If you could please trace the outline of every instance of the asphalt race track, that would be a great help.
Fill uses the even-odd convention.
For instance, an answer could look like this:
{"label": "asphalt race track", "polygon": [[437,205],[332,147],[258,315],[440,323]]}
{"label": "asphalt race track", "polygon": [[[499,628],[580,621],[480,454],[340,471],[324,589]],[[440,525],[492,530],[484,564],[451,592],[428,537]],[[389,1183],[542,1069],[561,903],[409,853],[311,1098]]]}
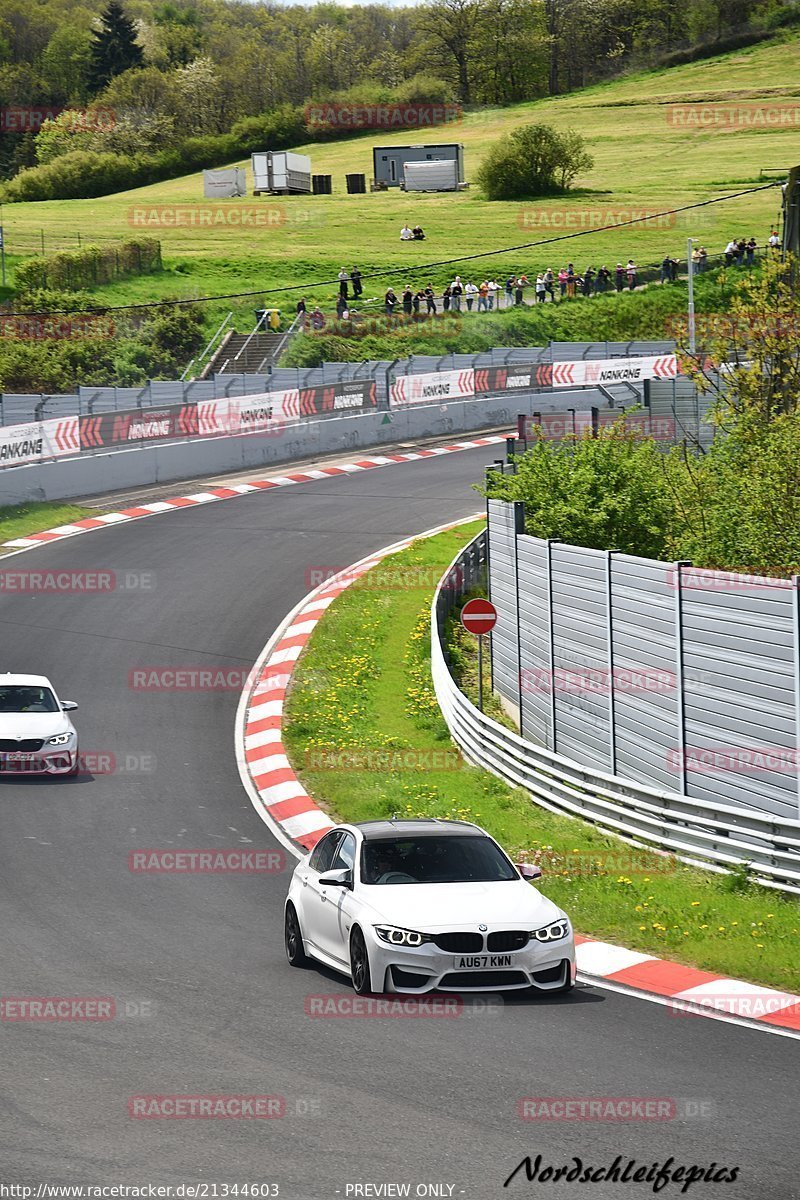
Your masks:
{"label": "asphalt race track", "polygon": [[[0,779],[0,992],[5,996],[112,997],[119,1015],[109,1022],[0,1023],[0,1181],[14,1183],[277,1185],[284,1200],[403,1194],[352,1186],[410,1183],[410,1193],[484,1199],[508,1195],[599,1198],[653,1196],[652,1183],[528,1183],[521,1171],[506,1190],[502,1183],[527,1154],[558,1167],[576,1156],[595,1168],[622,1158],[741,1168],[734,1183],[694,1183],[686,1195],[727,1200],[791,1200],[798,1195],[798,1042],[700,1017],[676,1018],[663,1006],[584,986],[566,1001],[515,999],[453,1018],[315,1019],[304,1012],[307,995],[352,995],[346,981],[325,971],[294,971],[285,964],[281,927],[286,875],[132,874],[127,855],[138,848],[276,848],[239,782],[232,731],[239,692],[133,691],[128,672],[146,666],[249,668],[282,617],[311,589],[308,568],[344,566],[383,546],[481,507],[470,486],[496,454],[492,447],[249,496],[110,528],[4,560],[4,567],[151,572],[152,589],[89,595],[0,595],[0,669],[48,673],[62,697],[77,700],[82,749],[115,756],[117,770],[71,781]],[[682,1115],[658,1122],[521,1121],[516,1111],[520,1097],[671,1097]],[[283,1095],[287,1111],[282,1119],[132,1119],[127,1106],[132,1095]],[[668,1200],[683,1193],[678,1182],[657,1193]]]}

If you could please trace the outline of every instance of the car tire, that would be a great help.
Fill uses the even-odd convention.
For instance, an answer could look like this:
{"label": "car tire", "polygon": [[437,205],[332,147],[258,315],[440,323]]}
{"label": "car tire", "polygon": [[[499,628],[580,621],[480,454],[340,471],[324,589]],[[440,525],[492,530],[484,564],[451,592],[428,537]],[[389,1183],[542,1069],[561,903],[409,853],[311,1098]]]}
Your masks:
{"label": "car tire", "polygon": [[358,995],[372,995],[372,983],[368,952],[362,931],[357,925],[352,932],[350,940],[350,965],[353,988]]}
{"label": "car tire", "polygon": [[299,968],[307,965],[308,959],[305,952],[299,920],[294,906],[290,903],[286,905],[285,916],[285,946],[288,963],[292,966]]}

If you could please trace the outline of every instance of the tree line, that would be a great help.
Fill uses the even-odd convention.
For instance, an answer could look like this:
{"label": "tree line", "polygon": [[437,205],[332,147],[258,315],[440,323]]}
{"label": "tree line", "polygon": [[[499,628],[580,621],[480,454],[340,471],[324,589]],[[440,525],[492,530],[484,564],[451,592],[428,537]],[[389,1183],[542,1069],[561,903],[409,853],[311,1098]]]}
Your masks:
{"label": "tree line", "polygon": [[[96,105],[137,115],[136,146],[143,151],[174,145],[176,137],[226,134],[237,121],[316,100],[340,97],[375,103],[421,97],[470,105],[503,105],[568,91],[634,66],[645,66],[700,42],[724,49],[726,37],[758,39],[764,30],[795,21],[799,12],[791,0],[551,0],[427,0],[415,7],[395,8],[381,3],[345,7],[323,2],[312,6],[244,3],[237,0],[124,0],[98,5],[86,0],[4,0],[0,20],[0,109]],[[53,144],[38,150],[35,130],[21,130],[6,122],[0,142],[0,179],[53,157]]]}

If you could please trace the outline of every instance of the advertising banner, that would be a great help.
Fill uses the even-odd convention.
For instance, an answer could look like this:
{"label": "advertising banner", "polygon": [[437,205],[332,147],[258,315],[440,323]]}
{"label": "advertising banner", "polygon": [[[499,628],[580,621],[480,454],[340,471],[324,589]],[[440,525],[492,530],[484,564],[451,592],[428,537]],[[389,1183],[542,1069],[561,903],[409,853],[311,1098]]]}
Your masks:
{"label": "advertising banner", "polygon": [[17,425],[0,427],[0,468],[57,457],[79,452],[78,417],[69,417]]}
{"label": "advertising banner", "polygon": [[190,437],[198,434],[197,406],[193,404],[177,404],[160,407],[138,408],[134,410],[118,410],[95,415],[80,417],[80,449],[94,449],[134,443],[142,443]]}
{"label": "advertising banner", "polygon": [[454,399],[475,396],[475,370],[468,369],[398,376],[391,387],[391,400],[395,406],[420,403],[434,403],[441,400]]}
{"label": "advertising banner", "polygon": [[496,366],[485,368],[476,368],[475,373],[475,394],[491,393],[497,391],[527,390],[552,386],[552,364],[548,363],[529,364],[519,363],[503,366]]}
{"label": "advertising banner", "polygon": [[552,386],[559,387],[594,385],[605,385],[622,382],[636,382],[657,378],[667,379],[676,377],[678,373],[676,354],[600,360],[583,360],[575,362],[553,362],[552,367]]}

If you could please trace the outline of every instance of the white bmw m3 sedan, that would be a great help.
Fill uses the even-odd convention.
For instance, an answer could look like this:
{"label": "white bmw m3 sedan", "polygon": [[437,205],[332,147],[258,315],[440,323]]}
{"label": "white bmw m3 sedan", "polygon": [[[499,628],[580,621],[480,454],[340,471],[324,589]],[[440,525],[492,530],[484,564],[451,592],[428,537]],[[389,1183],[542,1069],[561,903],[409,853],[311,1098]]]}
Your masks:
{"label": "white bmw m3 sedan", "polygon": [[434,819],[393,819],[338,826],[326,834],[294,870],[285,905],[285,944],[289,964],[300,967],[313,959],[350,977],[358,994],[393,992],[423,994],[438,989],[455,993],[533,988],[545,992],[567,992],[574,984],[576,967],[573,930],[565,913],[533,887],[529,879],[541,876],[538,867],[515,865],[489,835],[474,824]]}

